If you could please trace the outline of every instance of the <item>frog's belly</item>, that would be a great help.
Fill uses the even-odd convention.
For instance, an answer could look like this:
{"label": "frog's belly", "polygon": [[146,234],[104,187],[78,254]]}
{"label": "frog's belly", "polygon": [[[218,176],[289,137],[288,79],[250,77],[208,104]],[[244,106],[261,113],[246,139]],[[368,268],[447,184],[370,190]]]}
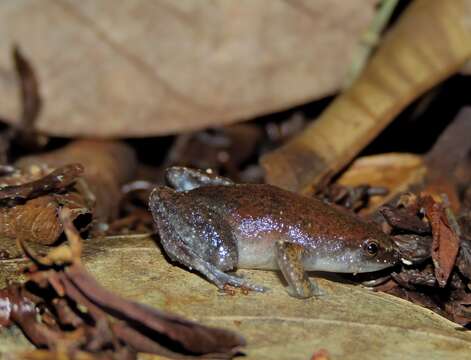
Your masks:
{"label": "frog's belly", "polygon": [[250,241],[237,241],[238,257],[238,268],[257,269],[276,270],[278,267],[275,257],[274,246],[274,242],[264,241],[256,241],[258,242]]}
{"label": "frog's belly", "polygon": [[[333,252],[330,248],[311,249],[305,256],[303,260],[304,271],[319,271],[345,273],[352,273],[369,271],[373,271],[378,269],[366,269],[366,265],[359,258],[359,251],[353,251]],[[275,251],[275,242],[277,241],[270,236],[256,238],[239,238],[237,242],[238,256],[238,268],[275,270],[279,269],[276,258]]]}

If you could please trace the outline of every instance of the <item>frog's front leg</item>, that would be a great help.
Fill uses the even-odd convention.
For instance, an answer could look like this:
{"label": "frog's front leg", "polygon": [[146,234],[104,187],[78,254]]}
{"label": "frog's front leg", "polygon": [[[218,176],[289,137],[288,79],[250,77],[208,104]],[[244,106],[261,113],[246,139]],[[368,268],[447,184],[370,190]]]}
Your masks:
{"label": "frog's front leg", "polygon": [[167,169],[166,168],[165,175],[166,182],[173,188],[178,191],[189,191],[203,186],[222,185],[234,185],[233,181],[227,178],[213,174],[209,174],[206,172],[201,170],[175,166]]}
{"label": "frog's front leg", "polygon": [[304,268],[303,261],[305,253],[305,249],[303,246],[293,243],[282,241],[277,241],[275,245],[275,254],[278,265],[283,275],[289,286],[288,292],[291,296],[299,298],[306,298],[323,295],[323,293],[318,286],[316,282],[311,282]]}

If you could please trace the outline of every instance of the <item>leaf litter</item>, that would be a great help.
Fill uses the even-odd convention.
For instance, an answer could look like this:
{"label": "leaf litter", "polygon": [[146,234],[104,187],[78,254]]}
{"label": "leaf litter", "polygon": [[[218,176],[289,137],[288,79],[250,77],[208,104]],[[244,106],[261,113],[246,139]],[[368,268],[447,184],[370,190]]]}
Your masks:
{"label": "leaf litter", "polygon": [[[81,264],[82,241],[72,222],[70,211],[61,209],[60,217],[67,236],[68,243],[54,249],[48,255],[41,257],[35,254],[19,239],[20,244],[26,255],[33,263],[24,270],[28,279],[24,284],[11,284],[0,291],[1,306],[0,323],[3,327],[15,324],[21,328],[27,338],[37,347],[47,349],[64,359],[79,359],[82,352],[94,354],[94,359],[135,359],[138,352],[158,354],[174,358],[191,357],[218,358],[230,358],[245,345],[245,339],[231,331],[204,326],[175,315],[162,312],[148,306],[127,300],[103,288]],[[26,356],[35,359],[34,351]],[[37,358],[41,358],[39,351]]]}
{"label": "leaf litter", "polygon": [[[24,152],[46,148],[49,139],[34,129],[42,105],[37,78],[27,59],[16,48],[13,53],[19,81],[22,109],[19,126],[7,128],[2,135],[2,155],[0,199],[0,235],[16,239],[25,256],[33,263],[24,269],[25,282],[9,284],[1,290],[0,325],[6,328],[16,324],[39,350],[23,353],[20,357],[34,359],[134,359],[138,352],[159,354],[173,358],[192,357],[232,358],[245,346],[245,340],[234,332],[201,325],[123,298],[102,287],[81,263],[82,241],[77,230],[114,241],[140,239],[128,234],[128,229],[139,229],[145,237],[153,231],[145,205],[149,190],[157,183],[161,183],[164,168],[173,164],[210,168],[238,181],[263,182],[263,170],[253,159],[279,146],[304,129],[306,122],[299,115],[280,123],[247,124],[178,135],[158,169],[139,166],[135,151],[123,141],[79,139],[55,150],[20,157],[10,166],[11,150],[19,147]],[[347,182],[338,182],[337,174],[327,173],[314,190],[314,195],[327,202],[368,217],[393,237],[402,255],[403,264],[371,282],[375,290],[389,293],[425,307],[459,324],[469,326],[471,322],[471,222],[466,207],[471,201],[469,181],[469,150],[465,137],[469,110],[464,109],[424,159],[409,167],[403,181],[386,186],[376,185],[366,182],[349,186]],[[53,246],[45,254],[34,252],[29,241]],[[250,304],[251,295],[233,292],[234,301]],[[330,349],[311,352],[313,358],[330,358]],[[388,194],[395,197],[379,208],[372,199],[383,198]],[[284,298],[280,313],[288,312],[285,303],[296,309],[297,305]],[[425,183],[420,183],[422,176],[408,176],[421,173],[424,162],[427,168]],[[247,318],[235,316],[234,324],[240,327]],[[415,193],[401,193],[398,189],[405,184]],[[247,328],[250,337],[260,339],[253,329]],[[443,172],[453,174],[452,179],[442,179]],[[455,154],[453,163],[445,160],[448,154]],[[86,222],[75,220],[85,214],[89,215]],[[190,286],[190,277],[185,272],[184,281]],[[194,296],[177,286],[183,295]],[[0,259],[9,259],[8,250]],[[312,314],[300,317],[307,322]],[[360,276],[348,279],[358,283]],[[166,264],[166,260],[159,259],[159,265]],[[291,317],[282,315],[288,324]],[[118,237],[105,237],[115,233]]]}

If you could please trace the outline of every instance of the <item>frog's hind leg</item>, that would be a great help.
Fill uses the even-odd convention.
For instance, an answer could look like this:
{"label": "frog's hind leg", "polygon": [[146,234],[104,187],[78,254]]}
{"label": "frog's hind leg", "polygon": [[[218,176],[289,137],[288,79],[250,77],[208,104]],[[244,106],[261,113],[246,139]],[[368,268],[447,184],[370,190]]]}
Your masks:
{"label": "frog's hind leg", "polygon": [[165,174],[166,182],[177,191],[187,191],[204,186],[221,185],[234,185],[233,181],[227,178],[207,173],[205,171],[183,167],[174,166],[166,169]]}
{"label": "frog's hind leg", "polygon": [[301,245],[282,241],[278,241],[275,245],[275,253],[277,262],[280,269],[289,286],[288,292],[291,296],[299,298],[308,298],[314,296],[319,296],[323,294],[316,282],[311,282],[306,274],[303,263],[304,249]]}
{"label": "frog's hind leg", "polygon": [[[183,242],[173,243],[172,250],[164,246],[168,255],[174,260],[176,260],[191,270],[195,270],[199,272],[220,289],[224,289],[225,285],[229,285],[259,292],[265,292],[267,289],[261,286],[253,284],[244,279],[237,276],[227,274],[203,259],[184,243]],[[177,256],[173,255],[174,250],[179,255]]]}
{"label": "frog's hind leg", "polygon": [[[237,250],[226,224],[217,221],[211,222],[204,221],[202,212],[211,218],[215,217],[211,210],[201,208],[200,204],[195,204],[195,208],[188,209],[195,217],[190,224],[183,214],[175,215],[179,212],[178,201],[182,195],[166,187],[157,187],[150,196],[150,206],[160,237],[160,242],[170,259],[183,265],[191,270],[196,270],[222,290],[225,284],[257,291],[265,291],[263,287],[252,284],[241,278],[227,274],[223,271],[234,269],[237,263]],[[220,255],[221,250],[226,256]]]}

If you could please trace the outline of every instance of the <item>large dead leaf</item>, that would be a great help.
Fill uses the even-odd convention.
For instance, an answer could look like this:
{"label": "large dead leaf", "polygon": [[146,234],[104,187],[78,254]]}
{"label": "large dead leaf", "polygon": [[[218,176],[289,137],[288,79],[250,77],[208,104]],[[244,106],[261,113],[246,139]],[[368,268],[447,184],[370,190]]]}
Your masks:
{"label": "large dead leaf", "polygon": [[352,52],[371,19],[376,1],[308,0],[213,1],[205,0],[173,1],[169,0],[124,2],[117,6],[115,1],[27,0],[0,2],[0,81],[1,115],[15,117],[17,113],[17,87],[13,67],[9,62],[10,47],[14,41],[20,44],[37,69],[45,105],[38,123],[39,129],[54,135],[145,136],[175,132],[231,122],[279,110],[330,94],[340,87]]}
{"label": "large dead leaf", "polygon": [[[394,297],[345,284],[323,280],[319,280],[327,295],[319,299],[298,300],[287,295],[276,273],[261,271],[240,271],[252,280],[270,287],[271,291],[264,294],[257,293],[229,295],[219,293],[217,289],[197,275],[169,264],[153,241],[146,239],[137,240],[126,239],[119,241],[86,241],[85,263],[100,283],[121,295],[213,325],[236,330],[245,336],[248,342],[247,359],[309,359],[312,354],[321,348],[327,349],[333,359],[396,359],[402,355],[416,359],[467,359],[471,350],[471,334],[461,330],[459,326],[425,309]],[[13,349],[19,350],[27,343],[15,330],[0,330],[0,351],[4,354]],[[1,286],[9,274],[4,271],[4,264],[0,262]],[[156,357],[142,356],[146,359],[156,359]]]}
{"label": "large dead leaf", "polygon": [[267,182],[294,191],[310,194],[314,185],[326,174],[338,171],[350,161],[396,117],[406,106],[420,95],[460,69],[471,56],[471,28],[468,23],[471,16],[471,0],[414,0],[408,7],[388,33],[383,38],[377,51],[371,59],[359,78],[327,108],[325,112],[299,135],[285,145],[262,158],[262,162],[267,174]]}

